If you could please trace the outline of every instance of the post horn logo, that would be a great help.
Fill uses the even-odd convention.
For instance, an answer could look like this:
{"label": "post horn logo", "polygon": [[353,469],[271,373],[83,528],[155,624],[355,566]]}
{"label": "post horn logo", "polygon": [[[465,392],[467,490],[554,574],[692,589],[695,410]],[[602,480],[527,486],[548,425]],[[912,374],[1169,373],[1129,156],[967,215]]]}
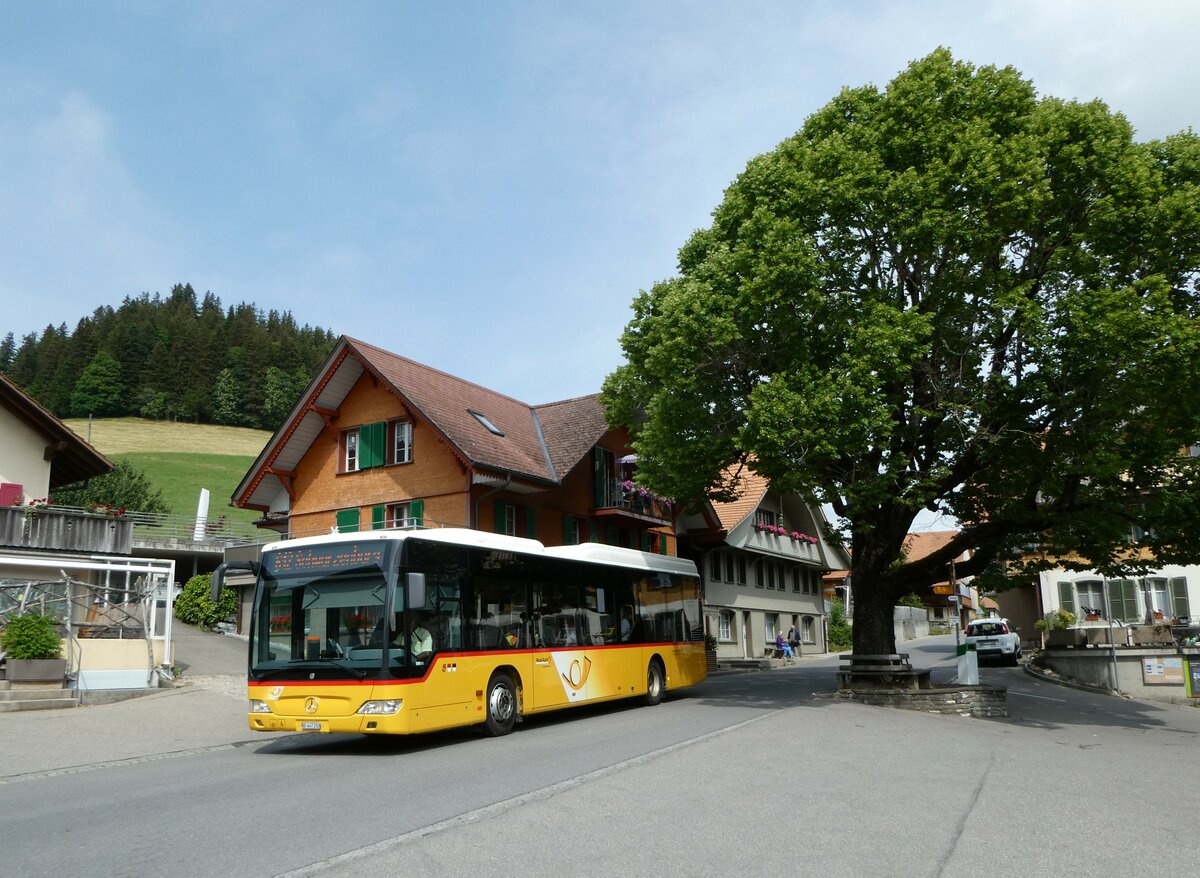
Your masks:
{"label": "post horn logo", "polygon": [[309,714],[314,714],[318,710],[319,702],[319,698],[310,696],[305,700],[304,707],[305,711]]}
{"label": "post horn logo", "polygon": [[578,692],[582,690],[590,674],[591,662],[586,656],[581,663],[578,659],[572,661],[567,673],[562,674],[562,678],[567,685],[573,690]]}

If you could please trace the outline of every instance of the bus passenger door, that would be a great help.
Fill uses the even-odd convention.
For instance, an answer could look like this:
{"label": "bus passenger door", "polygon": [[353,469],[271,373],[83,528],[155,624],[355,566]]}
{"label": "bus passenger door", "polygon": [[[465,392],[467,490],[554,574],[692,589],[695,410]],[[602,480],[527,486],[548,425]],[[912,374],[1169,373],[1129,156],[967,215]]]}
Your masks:
{"label": "bus passenger door", "polygon": [[537,638],[540,642],[533,656],[533,709],[548,709],[586,700],[591,663],[580,640],[581,634],[579,614],[573,607],[556,613],[544,614],[535,620]]}

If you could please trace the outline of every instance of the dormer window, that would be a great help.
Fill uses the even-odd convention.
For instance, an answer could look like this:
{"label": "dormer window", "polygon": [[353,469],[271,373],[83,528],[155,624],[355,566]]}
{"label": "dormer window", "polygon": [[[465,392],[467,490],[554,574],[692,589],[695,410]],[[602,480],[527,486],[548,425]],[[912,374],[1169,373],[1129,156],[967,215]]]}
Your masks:
{"label": "dormer window", "polygon": [[468,409],[468,413],[472,415],[483,427],[493,434],[502,437],[506,434],[496,426],[486,415],[474,410]]}

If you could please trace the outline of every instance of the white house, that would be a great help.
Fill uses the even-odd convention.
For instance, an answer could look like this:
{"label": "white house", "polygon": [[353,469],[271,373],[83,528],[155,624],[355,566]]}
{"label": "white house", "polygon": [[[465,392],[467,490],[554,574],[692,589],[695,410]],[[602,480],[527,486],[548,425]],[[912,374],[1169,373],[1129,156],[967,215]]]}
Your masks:
{"label": "white house", "polygon": [[696,561],[703,580],[706,611],[706,633],[717,640],[717,658],[760,658],[774,647],[776,635],[794,628],[800,633],[800,654],[826,652],[826,612],[821,578],[825,572],[850,566],[845,551],[827,539],[825,521],[819,509],[808,505],[796,495],[772,490],[765,478],[747,471],[740,478],[740,495],[733,502],[709,504],[701,513],[685,516],[680,527],[681,553]]}
{"label": "white house", "polygon": [[155,593],[174,580],[174,561],[132,558],[132,522],[123,516],[45,506],[46,497],[56,488],[108,473],[113,466],[105,457],[4,376],[0,374],[0,628],[11,614],[33,610],[55,617],[62,625],[68,676],[76,690],[149,688],[158,685],[158,668],[170,665],[170,611],[155,613],[145,613],[156,604]]}

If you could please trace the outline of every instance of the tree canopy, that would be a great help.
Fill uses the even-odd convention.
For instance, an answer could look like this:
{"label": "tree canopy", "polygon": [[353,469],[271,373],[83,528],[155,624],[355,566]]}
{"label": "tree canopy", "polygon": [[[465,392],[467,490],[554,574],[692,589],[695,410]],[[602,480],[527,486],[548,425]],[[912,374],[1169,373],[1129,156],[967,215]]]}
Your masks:
{"label": "tree canopy", "polygon": [[87,508],[100,505],[116,509],[135,510],[139,512],[164,514],[170,511],[160,489],[154,488],[142,471],[128,461],[116,460],[111,472],[88,480],[61,487],[52,492],[51,500],[55,505]]}
{"label": "tree canopy", "polygon": [[[695,232],[679,252],[679,274],[639,294],[621,343],[627,360],[606,380],[603,397],[611,422],[633,425],[641,480],[656,492],[692,501],[736,494],[738,468],[747,467],[836,511],[853,548],[856,652],[894,652],[890,607],[901,595],[946,577],[946,563],[968,548],[975,554],[957,573],[971,576],[1006,558],[1024,573],[1051,564],[1114,571],[1146,564],[1200,559],[1200,462],[1186,450],[1200,444],[1200,289],[1200,138],[1190,131],[1139,144],[1128,121],[1102,104],[1043,97],[1013,68],[975,67],[940,49],[911,65],[886,86],[846,88],[773,151],[751,160],[714,212],[712,226]],[[903,539],[922,509],[953,515],[964,526],[942,550],[910,563],[903,557]],[[1043,554],[1013,553],[1033,543]]]}

